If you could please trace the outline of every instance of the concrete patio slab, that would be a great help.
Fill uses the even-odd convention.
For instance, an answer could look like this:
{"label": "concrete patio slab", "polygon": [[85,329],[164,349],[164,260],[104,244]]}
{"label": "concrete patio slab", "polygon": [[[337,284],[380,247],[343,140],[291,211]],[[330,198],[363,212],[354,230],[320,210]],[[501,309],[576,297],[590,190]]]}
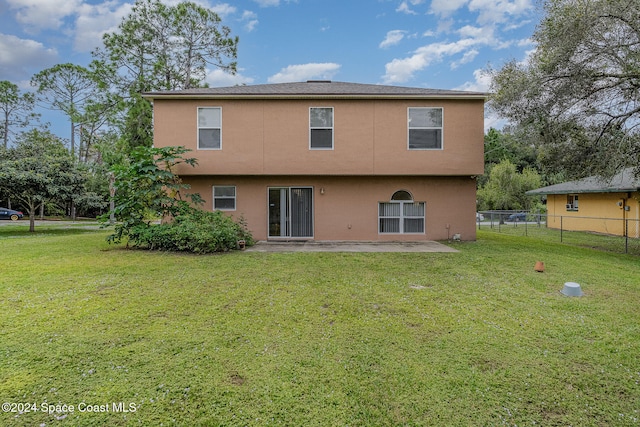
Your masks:
{"label": "concrete patio slab", "polygon": [[458,252],[457,250],[435,241],[412,242],[365,242],[343,241],[285,241],[281,242],[275,241],[259,241],[253,246],[246,249],[246,252],[402,252],[425,253]]}

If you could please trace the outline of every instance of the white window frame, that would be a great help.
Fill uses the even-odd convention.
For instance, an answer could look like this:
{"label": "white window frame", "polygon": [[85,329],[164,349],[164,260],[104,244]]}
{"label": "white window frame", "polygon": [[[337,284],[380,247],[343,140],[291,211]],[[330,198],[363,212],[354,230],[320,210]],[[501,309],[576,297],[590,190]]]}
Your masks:
{"label": "white window frame", "polygon": [[[335,112],[334,107],[327,107],[316,106],[312,107],[309,107],[309,150],[333,150],[335,141],[334,134],[335,136]],[[331,109],[331,122],[332,122],[330,127],[316,127],[312,126],[311,119],[311,111],[314,109]],[[313,130],[331,130],[331,147],[312,147],[312,136]]]}
{"label": "white window frame", "polygon": [[[198,107],[197,110],[197,150],[222,150],[222,107],[218,107],[214,106],[210,107]],[[200,129],[219,129],[220,135],[219,147],[200,147]],[[219,116],[220,126],[200,126],[200,110],[219,110]]]}
{"label": "white window frame", "polygon": [[566,210],[568,211],[572,211],[577,212],[579,209],[579,199],[578,194],[567,194],[567,199]]}
{"label": "white window frame", "polygon": [[[438,151],[444,149],[444,107],[407,107],[407,149],[413,151]],[[411,130],[440,130],[440,142],[439,147],[433,148],[411,148]],[[411,110],[441,110],[441,126],[411,126]]]}
{"label": "white window frame", "polygon": [[[394,200],[393,195],[391,200],[387,202],[378,202],[378,234],[409,234],[424,235],[426,232],[426,202],[415,202],[412,196],[410,200]],[[422,231],[413,232],[411,231],[405,231],[405,220],[410,219],[422,219]],[[398,232],[394,232],[382,231],[381,221],[385,219],[398,219]],[[384,205],[391,205],[393,204],[398,206],[399,215],[381,215],[381,207]],[[405,205],[421,205],[423,214],[421,215],[405,215]],[[401,193],[412,194],[404,190],[400,190],[393,194],[395,195]]]}
{"label": "white window frame", "polygon": [[[223,211],[235,211],[237,207],[237,190],[236,186],[232,185],[214,185],[212,189],[213,202],[212,206],[214,211],[218,210]],[[216,200],[233,200],[233,208],[216,208]],[[233,196],[216,196],[216,188],[223,188],[227,189],[229,188],[233,188]]]}

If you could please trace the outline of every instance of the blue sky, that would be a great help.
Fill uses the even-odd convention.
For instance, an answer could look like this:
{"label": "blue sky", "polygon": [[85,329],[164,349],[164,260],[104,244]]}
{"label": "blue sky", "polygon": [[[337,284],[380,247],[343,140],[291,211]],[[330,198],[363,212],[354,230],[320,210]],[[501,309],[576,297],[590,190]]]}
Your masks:
{"label": "blue sky", "polygon": [[[489,66],[498,68],[510,59],[524,60],[534,48],[530,38],[541,15],[534,0],[227,0],[194,0],[199,4],[215,11],[240,40],[238,48],[238,73],[233,76],[211,69],[206,80],[212,86],[274,83],[320,79],[349,82],[479,91],[487,91],[489,81],[481,71]],[[114,31],[130,10],[134,0],[0,0],[0,80],[9,80],[28,91],[31,75],[59,63],[89,64],[91,50],[101,45],[101,34]],[[45,113],[44,118],[52,122],[54,132],[65,138],[69,137],[64,121],[57,114]],[[487,117],[485,127],[498,124],[495,118]],[[162,0],[167,4],[179,3],[174,0]]]}

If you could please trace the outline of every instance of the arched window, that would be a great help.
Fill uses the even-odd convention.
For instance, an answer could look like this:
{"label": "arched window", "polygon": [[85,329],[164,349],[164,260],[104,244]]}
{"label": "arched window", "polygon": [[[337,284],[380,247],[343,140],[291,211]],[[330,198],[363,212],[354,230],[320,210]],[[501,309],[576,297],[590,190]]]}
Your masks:
{"label": "arched window", "polygon": [[394,193],[391,198],[391,201],[411,201],[413,200],[413,196],[408,191],[404,190],[399,190]]}
{"label": "arched window", "polygon": [[413,234],[425,232],[425,202],[414,202],[411,193],[405,190],[398,190],[392,196],[390,202],[379,202],[379,233],[384,234]]}

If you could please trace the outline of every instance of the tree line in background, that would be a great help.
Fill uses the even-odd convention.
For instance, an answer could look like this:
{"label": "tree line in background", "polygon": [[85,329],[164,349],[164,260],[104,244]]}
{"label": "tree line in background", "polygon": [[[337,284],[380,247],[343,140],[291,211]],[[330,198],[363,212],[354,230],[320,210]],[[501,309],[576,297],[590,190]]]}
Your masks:
{"label": "tree line in background", "polygon": [[543,3],[544,15],[532,37],[536,48],[525,62],[510,61],[499,70],[488,70],[491,76],[489,107],[501,117],[507,119],[513,126],[512,134],[518,139],[520,146],[535,147],[541,172],[551,177],[578,178],[591,175],[612,176],[623,168],[634,167],[640,177],[640,11],[635,0],[547,0]]}
{"label": "tree line in background", "polygon": [[[37,92],[22,93],[12,82],[0,81],[0,201],[14,200],[33,217],[44,205],[48,212],[63,211],[91,215],[105,211],[109,193],[109,170],[131,164],[130,155],[140,147],[152,147],[152,106],[141,96],[143,92],[203,87],[208,67],[216,67],[235,74],[238,41],[215,13],[188,1],[169,7],[156,0],[139,0],[115,32],[105,34],[102,46],[93,52],[93,61],[87,68],[73,64],[60,64],[35,74],[31,82]],[[491,129],[485,137],[485,175],[478,179],[478,209],[532,209],[539,201],[523,196],[527,190],[589,175],[611,176],[622,168],[634,167],[640,177],[640,11],[633,0],[547,0],[543,2],[544,15],[532,37],[537,47],[525,62],[510,61],[500,69],[488,69],[491,79],[488,108],[511,124],[501,130]],[[38,115],[34,113],[36,104],[63,112],[69,119],[71,138],[65,151],[63,141],[38,122]],[[53,158],[73,176],[52,175],[51,185],[29,177],[20,165],[30,165],[31,171],[47,164],[56,164]]]}
{"label": "tree line in background", "polygon": [[[130,14],[119,24],[117,31],[103,35],[103,45],[92,53],[93,60],[88,67],[69,63],[59,64],[35,74],[30,81],[36,92],[22,92],[15,83],[0,80],[0,202],[28,211],[32,230],[35,217],[44,213],[51,214],[94,216],[104,213],[107,209],[111,192],[109,180],[115,169],[129,166],[131,153],[140,149],[148,158],[153,159],[152,106],[141,95],[145,92],[203,87],[207,68],[216,67],[235,74],[238,38],[231,36],[230,28],[223,26],[217,14],[192,2],[184,2],[169,7],[157,0],[137,0]],[[40,123],[35,106],[61,111],[69,120],[70,141],[64,141],[51,132],[48,125]],[[115,187],[126,183],[116,182]]]}
{"label": "tree line in background", "polygon": [[500,69],[488,69],[491,78],[488,108],[511,124],[500,132],[492,130],[485,137],[486,176],[479,182],[479,209],[528,209],[536,206],[536,199],[522,198],[524,190],[594,175],[608,178],[625,168],[634,167],[636,176],[640,177],[640,12],[636,0],[546,0],[543,4],[543,17],[532,36],[536,48],[525,62],[510,61]]}

